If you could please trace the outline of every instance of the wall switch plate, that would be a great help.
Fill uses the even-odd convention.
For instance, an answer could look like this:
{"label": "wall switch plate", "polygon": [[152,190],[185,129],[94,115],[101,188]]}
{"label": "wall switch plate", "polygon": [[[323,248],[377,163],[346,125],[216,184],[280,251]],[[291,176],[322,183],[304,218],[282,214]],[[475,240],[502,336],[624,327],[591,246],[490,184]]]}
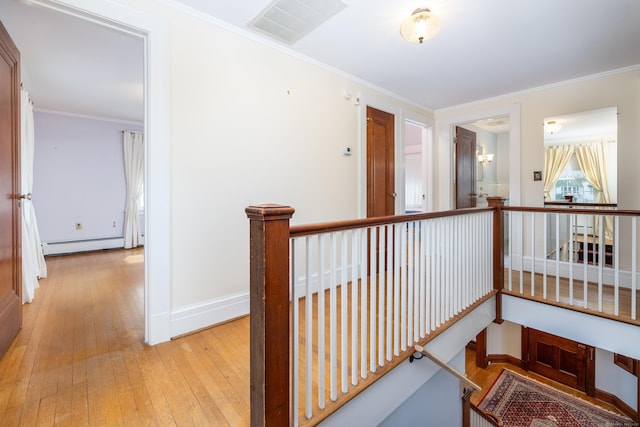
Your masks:
{"label": "wall switch plate", "polygon": [[542,181],[542,172],[540,171],[534,171],[533,174],[533,180],[536,181]]}
{"label": "wall switch plate", "polygon": [[344,146],[343,149],[342,154],[345,156],[351,156],[352,152],[352,150],[351,146]]}

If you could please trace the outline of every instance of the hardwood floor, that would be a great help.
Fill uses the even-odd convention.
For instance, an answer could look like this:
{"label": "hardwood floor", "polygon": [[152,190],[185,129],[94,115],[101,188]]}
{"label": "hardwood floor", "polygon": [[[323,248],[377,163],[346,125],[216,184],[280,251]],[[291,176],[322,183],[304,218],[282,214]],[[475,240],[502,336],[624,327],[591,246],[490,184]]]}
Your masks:
{"label": "hardwood floor", "polygon": [[0,362],[0,426],[160,425],[237,426],[249,425],[249,323],[247,317],[152,347],[144,345],[143,249],[107,251],[47,258],[49,278],[41,280],[34,302],[23,307],[24,326]]}

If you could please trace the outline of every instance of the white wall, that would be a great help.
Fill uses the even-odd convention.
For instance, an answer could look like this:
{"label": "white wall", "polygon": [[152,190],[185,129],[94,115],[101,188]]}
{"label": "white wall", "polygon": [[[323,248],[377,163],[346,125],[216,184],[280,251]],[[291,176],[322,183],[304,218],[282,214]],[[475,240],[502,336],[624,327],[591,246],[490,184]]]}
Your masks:
{"label": "white wall", "polygon": [[451,171],[451,144],[448,129],[442,129],[442,124],[458,117],[470,119],[474,117],[483,118],[488,112],[505,109],[518,104],[520,111],[520,150],[519,169],[520,187],[512,190],[521,195],[520,204],[527,206],[543,206],[543,181],[533,181],[532,177],[533,171],[544,171],[543,132],[543,122],[545,117],[568,114],[614,106],[618,107],[618,202],[621,209],[640,209],[640,194],[635,187],[640,180],[640,170],[637,166],[637,161],[640,157],[640,144],[637,144],[637,137],[640,133],[640,73],[637,68],[620,72],[586,78],[456,107],[436,111],[436,137],[441,170],[437,176],[438,202],[443,208],[447,208],[449,187],[448,181]]}
{"label": "white wall", "polygon": [[521,360],[522,347],[521,349],[521,326],[511,322],[505,321],[501,324],[492,323],[487,326],[487,354],[508,355]]}
{"label": "white wall", "polygon": [[596,349],[596,387],[600,390],[613,394],[619,398],[630,407],[637,411],[638,378],[615,364],[614,361],[614,354],[608,351],[600,349]]}
{"label": "white wall", "polygon": [[[125,182],[121,130],[142,130],[142,125],[101,120],[44,112],[34,112],[35,141],[33,201],[37,214],[41,239],[46,243],[122,237],[125,196]],[[82,229],[76,230],[76,223],[82,223]]]}
{"label": "white wall", "polygon": [[[432,118],[432,114],[332,71],[228,29],[209,18],[192,15],[161,2],[146,0],[119,0],[118,4],[131,10],[132,20],[157,20],[155,43],[167,43],[154,51],[161,60],[151,63],[158,65],[166,57],[169,68],[161,87],[168,89],[169,109],[168,152],[157,153],[168,158],[169,165],[159,173],[152,173],[147,190],[169,200],[167,229],[170,243],[166,268],[169,278],[169,296],[153,294],[158,280],[149,281],[151,299],[161,328],[167,325],[166,302],[172,337],[248,312],[249,255],[248,221],[243,210],[251,204],[276,203],[291,205],[296,209],[293,224],[358,217],[362,183],[359,159],[364,155],[358,147],[361,131],[360,109],[342,96],[344,90],[395,108],[402,114]],[[103,0],[85,0],[81,7],[120,14],[118,8]],[[353,147],[353,156],[342,156],[342,146]],[[153,241],[149,240],[146,248],[151,258],[154,253]],[[154,221],[153,211],[148,211],[148,222]],[[169,181],[166,186],[156,178]],[[150,146],[155,143],[150,133]],[[75,0],[63,0],[77,5]],[[147,126],[159,126],[151,121]]]}
{"label": "white wall", "polygon": [[[394,427],[398,426],[409,427],[421,427],[426,425],[439,426],[457,426],[462,425],[462,406],[460,380],[441,368],[429,381],[422,386],[408,399],[378,426],[385,427]],[[464,374],[465,368],[465,351],[463,350],[447,363],[459,372]],[[421,360],[417,360],[413,363],[425,363]]]}

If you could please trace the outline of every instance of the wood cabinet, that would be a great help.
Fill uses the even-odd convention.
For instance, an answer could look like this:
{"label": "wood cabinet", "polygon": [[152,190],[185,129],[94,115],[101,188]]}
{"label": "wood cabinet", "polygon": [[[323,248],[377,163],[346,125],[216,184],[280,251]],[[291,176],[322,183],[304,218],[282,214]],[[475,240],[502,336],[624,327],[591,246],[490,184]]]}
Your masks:
{"label": "wood cabinet", "polygon": [[532,371],[566,385],[585,392],[590,396],[595,396],[595,348],[591,346],[537,330],[522,326],[522,355],[524,369]]}

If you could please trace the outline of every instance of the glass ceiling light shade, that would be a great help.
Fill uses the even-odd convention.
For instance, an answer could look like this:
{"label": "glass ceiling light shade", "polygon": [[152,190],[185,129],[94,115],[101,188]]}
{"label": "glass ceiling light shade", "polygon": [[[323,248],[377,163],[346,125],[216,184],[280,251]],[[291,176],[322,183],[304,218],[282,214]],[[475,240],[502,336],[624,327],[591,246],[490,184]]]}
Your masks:
{"label": "glass ceiling light shade", "polygon": [[418,8],[413,12],[411,16],[405,19],[402,23],[400,28],[400,32],[403,38],[411,42],[420,43],[433,37],[438,33],[441,25],[440,18],[428,9],[424,8]]}

